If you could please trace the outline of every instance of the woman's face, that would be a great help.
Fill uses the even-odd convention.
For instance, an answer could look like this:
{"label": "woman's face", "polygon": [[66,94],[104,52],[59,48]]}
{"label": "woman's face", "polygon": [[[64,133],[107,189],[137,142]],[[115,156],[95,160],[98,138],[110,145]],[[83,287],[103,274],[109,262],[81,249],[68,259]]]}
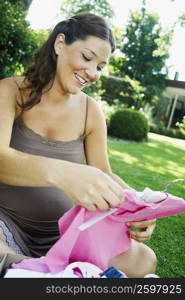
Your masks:
{"label": "woman's face", "polygon": [[67,94],[76,94],[81,89],[92,83],[96,82],[99,78],[103,69],[107,63],[109,58],[111,54],[111,47],[108,41],[106,41],[94,36],[90,36],[85,40],[78,40],[70,45],[65,44],[65,37],[63,34],[59,34],[55,42],[55,51],[57,55],[57,67],[55,79],[64,93]]}

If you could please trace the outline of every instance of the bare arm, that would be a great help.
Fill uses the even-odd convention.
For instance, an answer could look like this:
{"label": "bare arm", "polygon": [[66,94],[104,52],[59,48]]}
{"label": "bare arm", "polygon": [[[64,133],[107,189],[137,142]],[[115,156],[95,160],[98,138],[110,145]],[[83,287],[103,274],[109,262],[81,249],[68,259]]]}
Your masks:
{"label": "bare arm", "polygon": [[126,183],[117,175],[112,172],[108,157],[107,150],[107,129],[105,120],[103,112],[100,107],[98,103],[96,103],[92,98],[89,104],[89,110],[88,123],[89,133],[86,139],[86,143],[85,144],[87,163],[92,166],[94,166],[100,169],[104,172],[106,173],[117,183],[124,189],[129,187],[127,183]]}
{"label": "bare arm", "polygon": [[97,168],[78,164],[56,159],[24,153],[11,148],[9,147],[13,124],[16,112],[16,94],[15,87],[10,79],[6,79],[0,81],[0,154],[0,181],[6,184],[22,186],[51,186],[56,187],[62,190],[75,202],[91,210],[96,210],[96,208],[107,209],[109,205],[114,206],[119,204],[122,200],[123,190],[108,176]]}
{"label": "bare arm", "polygon": [[[124,189],[130,186],[122,180],[118,175],[112,173],[107,154],[107,134],[106,125],[103,113],[97,103],[92,100],[91,102],[90,117],[88,118],[89,122],[88,126],[90,130],[89,134],[86,140],[86,155],[88,164],[96,167],[101,169],[102,171],[106,173],[117,183]],[[152,234],[155,227],[156,220],[155,219],[148,221],[134,222],[130,222],[131,229],[130,234],[132,238],[140,242],[143,242],[150,239]],[[132,227],[140,228],[138,232],[132,231]],[[96,120],[96,122],[93,121]]]}

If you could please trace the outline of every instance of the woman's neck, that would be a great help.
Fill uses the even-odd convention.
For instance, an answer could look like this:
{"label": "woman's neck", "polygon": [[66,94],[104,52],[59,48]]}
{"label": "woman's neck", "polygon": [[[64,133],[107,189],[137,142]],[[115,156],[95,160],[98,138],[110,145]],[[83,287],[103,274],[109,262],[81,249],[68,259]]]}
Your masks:
{"label": "woman's neck", "polygon": [[55,105],[65,103],[69,101],[73,95],[68,93],[65,93],[62,89],[59,84],[55,83],[57,82],[55,80],[54,82],[50,88],[49,87],[48,92],[46,88],[46,92],[42,94],[44,95],[42,96],[43,100],[49,104],[51,104]]}

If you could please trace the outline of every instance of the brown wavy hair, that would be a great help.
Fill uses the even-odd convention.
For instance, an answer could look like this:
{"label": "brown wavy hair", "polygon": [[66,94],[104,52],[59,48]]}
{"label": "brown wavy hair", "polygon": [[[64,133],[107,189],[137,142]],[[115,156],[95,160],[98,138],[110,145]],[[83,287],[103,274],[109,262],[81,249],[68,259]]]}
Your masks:
{"label": "brown wavy hair", "polygon": [[95,36],[107,41],[109,41],[111,48],[112,53],[115,49],[115,40],[111,30],[108,25],[104,18],[90,13],[82,13],[74,16],[66,20],[64,20],[58,23],[50,34],[47,40],[35,54],[33,63],[27,70],[24,74],[25,76],[23,84],[22,90],[28,90],[28,97],[26,101],[18,105],[24,110],[28,110],[40,102],[42,94],[45,92],[44,90],[47,86],[47,92],[52,86],[53,82],[55,76],[56,68],[57,57],[54,50],[54,45],[57,35],[61,33],[65,34],[65,40],[66,44],[70,45],[77,40],[85,40],[89,36]]}

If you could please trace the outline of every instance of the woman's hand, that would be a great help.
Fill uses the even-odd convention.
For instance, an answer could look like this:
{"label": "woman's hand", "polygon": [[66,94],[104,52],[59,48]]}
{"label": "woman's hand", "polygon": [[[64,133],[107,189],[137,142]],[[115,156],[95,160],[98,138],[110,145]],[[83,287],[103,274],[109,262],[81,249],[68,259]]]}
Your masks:
{"label": "woman's hand", "polygon": [[53,184],[58,188],[62,189],[66,194],[70,198],[76,203],[88,209],[88,210],[95,211],[97,208],[103,210],[107,210],[108,208],[116,206],[120,204],[124,201],[124,189],[108,175],[99,169],[95,167],[73,163],[68,162],[64,163],[63,161],[63,172],[59,169],[55,174]]}
{"label": "woman's hand", "polygon": [[[156,225],[156,219],[152,219],[152,220],[136,222],[128,222],[127,225],[129,225],[131,227],[130,233],[130,237],[135,240],[139,242],[144,242],[151,239],[151,237]],[[132,230],[132,228],[135,229],[139,230],[138,231]]]}
{"label": "woman's hand", "polygon": [[121,178],[116,174],[114,173],[109,173],[108,175],[116,182],[124,189],[127,189],[131,187]]}

